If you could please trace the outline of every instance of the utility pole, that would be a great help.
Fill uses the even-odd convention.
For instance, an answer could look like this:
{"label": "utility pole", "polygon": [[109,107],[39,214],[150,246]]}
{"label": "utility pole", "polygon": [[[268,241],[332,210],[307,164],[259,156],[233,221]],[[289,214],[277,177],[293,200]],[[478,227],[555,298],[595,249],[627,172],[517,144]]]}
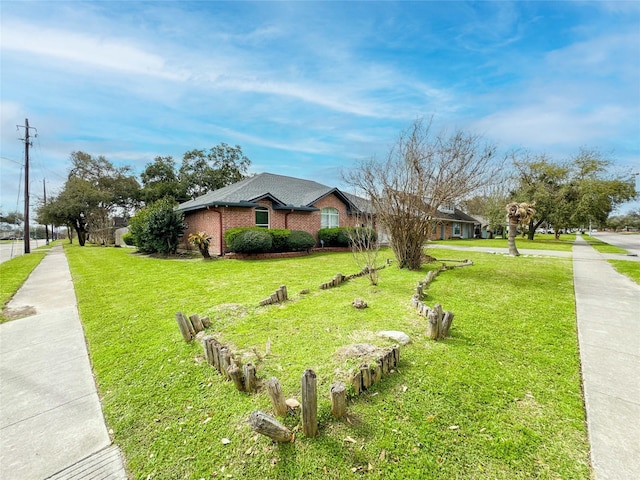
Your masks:
{"label": "utility pole", "polygon": [[29,219],[29,148],[31,145],[29,132],[31,128],[35,129],[37,137],[37,131],[34,127],[29,127],[28,119],[25,119],[25,126],[16,126],[19,128],[21,127],[25,129],[25,138],[23,140],[25,144],[25,176],[24,199],[24,253],[26,254],[30,253],[30,242]]}
{"label": "utility pole", "polygon": [[[45,231],[46,241],[46,245],[49,245],[49,235],[48,226],[45,221]],[[44,205],[46,205],[46,186],[45,179],[43,179],[43,183],[44,201]]]}

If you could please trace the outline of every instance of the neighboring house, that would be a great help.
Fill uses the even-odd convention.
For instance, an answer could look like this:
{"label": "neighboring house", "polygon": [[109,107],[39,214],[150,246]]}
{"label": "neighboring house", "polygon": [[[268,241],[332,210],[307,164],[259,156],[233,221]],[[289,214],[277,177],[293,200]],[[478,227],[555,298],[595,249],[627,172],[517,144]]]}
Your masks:
{"label": "neighboring house", "polygon": [[225,252],[224,232],[231,228],[255,226],[270,228],[283,228],[306,231],[316,238],[320,228],[356,225],[357,215],[360,211],[355,204],[358,198],[334,188],[312,181],[267,173],[262,173],[180,204],[176,209],[184,213],[186,228],[184,234],[182,248],[191,249],[186,240],[191,233],[202,231],[211,236],[210,253],[214,255],[221,255]]}
{"label": "neighboring house", "polygon": [[453,206],[446,206],[439,209],[434,217],[432,231],[429,237],[430,240],[439,240],[460,238],[462,239],[473,238],[480,233],[480,222],[474,218],[461,211]]}

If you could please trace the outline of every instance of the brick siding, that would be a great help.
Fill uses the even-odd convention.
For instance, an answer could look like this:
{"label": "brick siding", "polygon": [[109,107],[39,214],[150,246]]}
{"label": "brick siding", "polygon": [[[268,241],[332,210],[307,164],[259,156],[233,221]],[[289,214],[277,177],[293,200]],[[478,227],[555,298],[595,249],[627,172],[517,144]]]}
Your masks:
{"label": "brick siding", "polygon": [[[209,249],[211,255],[221,255],[224,250],[224,232],[230,228],[255,226],[255,209],[251,208],[229,207],[218,207],[199,210],[185,213],[185,223],[187,227],[180,247],[189,250],[198,250],[188,243],[188,236],[192,233],[203,231],[211,236],[211,241]],[[317,234],[321,224],[321,211],[306,212],[286,210],[273,210],[271,200],[262,200],[257,203],[269,209],[269,216],[270,228],[287,228],[291,230],[303,230],[318,238]],[[336,208],[339,213],[339,226],[354,226],[356,217],[347,214],[347,207],[336,195],[332,194],[319,200],[313,206],[319,208]],[[222,235],[220,228],[222,221]]]}

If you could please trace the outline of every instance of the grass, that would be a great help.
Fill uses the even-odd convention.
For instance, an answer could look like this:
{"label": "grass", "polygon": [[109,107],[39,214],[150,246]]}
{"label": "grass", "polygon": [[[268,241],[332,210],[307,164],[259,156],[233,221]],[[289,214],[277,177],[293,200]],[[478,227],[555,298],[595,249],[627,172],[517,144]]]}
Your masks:
{"label": "grass", "polygon": [[609,260],[609,263],[612,264],[617,271],[622,274],[625,275],[631,279],[636,283],[640,285],[640,262],[624,260]]}
{"label": "grass", "polygon": [[[51,242],[49,246],[43,246],[33,250],[27,255],[22,255],[11,259],[0,264],[0,302],[3,307],[7,304],[26,280],[31,273],[44,257],[46,252],[55,244]],[[9,320],[4,314],[0,312],[0,324]]]}
{"label": "grass", "polygon": [[[476,265],[442,273],[427,291],[426,303],[439,303],[456,314],[450,338],[436,343],[425,338],[426,322],[408,306],[414,286],[428,271],[410,272],[391,267],[381,271],[380,285],[372,288],[363,277],[327,291],[317,287],[339,272],[346,274],[358,272],[350,254],[319,254],[287,260],[245,261],[160,260],[133,254],[126,249],[66,246],[94,370],[107,421],[116,442],[123,449],[132,478],[176,479],[181,478],[321,479],[334,478],[438,479],[590,478],[588,447],[581,391],[570,259],[517,258],[456,251],[437,251],[444,258],[471,258]],[[320,436],[310,440],[298,431],[294,444],[276,444],[252,432],[245,422],[252,410],[272,411],[267,394],[242,394],[203,361],[201,345],[184,343],[174,319],[175,311],[211,316],[214,336],[250,356],[253,347],[264,354],[266,341],[270,340],[272,354],[257,364],[259,377],[277,376],[286,396],[300,396],[300,378],[305,368],[313,368],[318,376]],[[399,370],[348,404],[348,420],[336,421],[330,415],[329,386],[351,364],[335,355],[341,346],[358,342],[387,343],[372,333],[382,329],[403,330],[414,340],[402,349]],[[280,306],[258,307],[258,302],[286,283],[291,300]],[[349,305],[356,296],[368,301],[369,309],[357,310]],[[288,416],[284,423],[295,430],[300,418]]]}
{"label": "grass", "polygon": [[[534,240],[529,240],[519,235],[516,240],[516,245],[518,249],[533,249],[542,250],[571,251],[572,245],[575,238],[575,234],[563,234],[556,240],[553,234],[536,234]],[[442,240],[429,242],[430,244],[460,246],[482,247],[497,248],[508,248],[508,239],[495,238],[493,239],[460,239]]]}
{"label": "grass", "polygon": [[582,239],[584,239],[596,250],[601,253],[622,254],[626,254],[627,250],[620,247],[614,246],[607,243],[601,240],[587,235],[583,235]]}

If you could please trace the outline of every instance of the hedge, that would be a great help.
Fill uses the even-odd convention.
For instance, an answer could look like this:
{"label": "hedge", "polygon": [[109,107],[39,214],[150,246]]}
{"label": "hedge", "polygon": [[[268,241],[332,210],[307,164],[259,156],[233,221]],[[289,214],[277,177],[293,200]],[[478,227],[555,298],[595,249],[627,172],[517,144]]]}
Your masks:
{"label": "hedge", "polygon": [[271,251],[273,242],[272,237],[265,229],[249,229],[244,231],[243,231],[233,238],[231,247],[234,252],[241,253],[262,253]]}
{"label": "hedge", "polygon": [[[262,227],[239,227],[227,230],[224,235],[226,246],[231,252],[245,253],[282,252],[293,251],[308,250],[317,244],[315,238],[307,232],[298,230],[280,229],[266,229]],[[267,247],[266,237],[262,234],[266,234],[270,239],[270,245]],[[245,232],[263,232],[256,235],[250,235]]]}
{"label": "hedge", "polygon": [[315,246],[316,242],[314,237],[309,233],[305,231],[297,230],[292,230],[287,240],[287,246],[288,250],[293,251],[308,250]]}
{"label": "hedge", "polygon": [[[334,227],[330,228],[323,228],[318,231],[318,236],[320,241],[324,242],[324,246],[331,247],[349,247],[351,243],[350,236],[355,232],[363,230],[368,227]],[[375,242],[378,238],[374,230],[369,234],[371,241]],[[361,237],[360,233],[356,238]]]}

